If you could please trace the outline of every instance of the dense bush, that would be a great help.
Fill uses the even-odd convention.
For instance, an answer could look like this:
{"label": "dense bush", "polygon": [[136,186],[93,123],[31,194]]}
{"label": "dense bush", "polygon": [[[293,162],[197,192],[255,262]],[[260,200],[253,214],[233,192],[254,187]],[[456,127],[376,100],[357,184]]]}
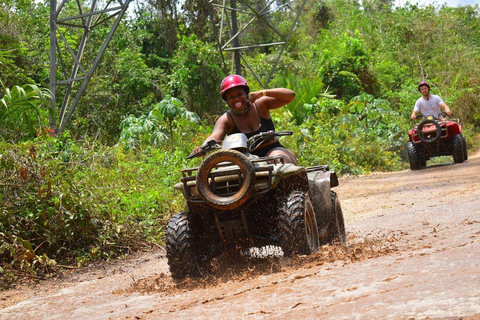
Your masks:
{"label": "dense bush", "polygon": [[[82,264],[93,259],[104,259],[138,247],[149,241],[161,242],[166,218],[171,212],[178,211],[184,205],[179,194],[174,193],[173,184],[179,181],[180,169],[189,166],[185,161],[186,150],[171,151],[162,148],[145,150],[141,155],[123,152],[123,148],[78,146],[66,135],[60,138],[42,137],[37,140],[14,145],[0,141],[0,235],[2,242],[0,249],[0,266],[2,270],[21,269],[26,271],[36,269],[40,261],[51,262],[50,258],[60,262]],[[189,142],[193,137],[185,137]]]}
{"label": "dense bush", "polygon": [[198,114],[204,114],[207,112],[218,111],[223,104],[218,94],[219,84],[223,77],[223,73],[219,61],[219,54],[213,45],[205,43],[200,40],[195,36],[181,38],[176,55],[173,59],[173,71],[170,77],[169,85],[171,94],[177,97],[181,97],[181,100],[184,101],[188,109]]}

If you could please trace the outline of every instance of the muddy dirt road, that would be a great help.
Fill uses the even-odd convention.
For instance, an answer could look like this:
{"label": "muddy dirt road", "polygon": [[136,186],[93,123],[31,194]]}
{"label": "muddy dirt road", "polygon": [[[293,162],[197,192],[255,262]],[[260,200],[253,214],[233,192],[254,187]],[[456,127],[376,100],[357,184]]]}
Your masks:
{"label": "muddy dirt road", "polygon": [[432,165],[421,171],[411,171],[342,178],[337,189],[345,215],[348,246],[326,246],[313,256],[288,259],[280,257],[257,260],[239,261],[235,264],[220,260],[215,275],[204,280],[175,284],[170,280],[163,251],[144,253],[128,260],[73,273],[65,273],[61,277],[31,286],[0,293],[0,319],[274,319],[480,319],[480,154],[476,153],[466,163],[455,165],[449,162],[441,165]]}

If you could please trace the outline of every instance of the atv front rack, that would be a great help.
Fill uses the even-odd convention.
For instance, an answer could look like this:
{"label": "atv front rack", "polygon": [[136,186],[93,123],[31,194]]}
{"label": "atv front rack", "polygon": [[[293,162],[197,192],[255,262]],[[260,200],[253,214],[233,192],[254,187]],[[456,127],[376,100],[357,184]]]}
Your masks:
{"label": "atv front rack", "polygon": [[[440,122],[441,133],[440,138],[440,139],[444,139],[448,137],[448,131],[447,122]],[[412,129],[412,142],[418,144],[423,142],[418,138],[418,131],[416,127]],[[436,131],[430,129],[432,128],[428,127],[423,132],[423,134],[429,138],[431,136],[436,134]]]}
{"label": "atv front rack", "polygon": [[[228,197],[233,195],[238,192],[243,183],[242,170],[230,162],[226,161],[218,164],[214,167],[215,171],[211,171],[209,175],[209,182],[212,190],[217,196]],[[274,164],[262,164],[265,162],[279,162],[283,163],[283,156],[274,156],[272,157],[266,157],[250,159],[253,164],[255,169],[255,185],[252,197],[260,196],[266,193],[272,188]],[[185,193],[189,201],[196,203],[200,203],[204,202],[197,190],[196,185],[196,180],[198,167],[181,170],[182,176],[181,181],[183,185]]]}

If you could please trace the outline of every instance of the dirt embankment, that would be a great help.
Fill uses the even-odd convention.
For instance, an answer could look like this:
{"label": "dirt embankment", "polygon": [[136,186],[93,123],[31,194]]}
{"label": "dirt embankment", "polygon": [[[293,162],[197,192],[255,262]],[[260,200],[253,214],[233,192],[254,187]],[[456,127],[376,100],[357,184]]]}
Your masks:
{"label": "dirt embankment", "polygon": [[0,319],[251,319],[480,319],[480,156],[476,154],[463,164],[448,163],[430,166],[423,170],[401,172],[342,178],[337,189],[345,215],[348,243],[346,247],[326,246],[312,256],[287,259],[281,257],[256,260],[231,261],[229,256],[220,261],[215,275],[201,281],[193,281],[177,284],[170,279],[163,251],[145,253],[133,258],[79,272],[66,273],[56,279],[0,293]]}

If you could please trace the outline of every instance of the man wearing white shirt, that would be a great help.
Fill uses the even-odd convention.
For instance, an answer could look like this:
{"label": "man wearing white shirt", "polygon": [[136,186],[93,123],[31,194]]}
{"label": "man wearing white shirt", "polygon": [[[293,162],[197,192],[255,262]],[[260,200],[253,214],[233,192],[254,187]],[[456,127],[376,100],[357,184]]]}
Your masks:
{"label": "man wearing white shirt", "polygon": [[436,95],[430,94],[430,84],[426,81],[421,81],[418,86],[418,90],[422,93],[422,97],[417,100],[411,116],[411,120],[416,120],[419,113],[421,113],[425,117],[432,115],[436,118],[442,119],[441,110],[442,109],[450,116],[453,114],[450,109],[446,104],[440,97]]}

